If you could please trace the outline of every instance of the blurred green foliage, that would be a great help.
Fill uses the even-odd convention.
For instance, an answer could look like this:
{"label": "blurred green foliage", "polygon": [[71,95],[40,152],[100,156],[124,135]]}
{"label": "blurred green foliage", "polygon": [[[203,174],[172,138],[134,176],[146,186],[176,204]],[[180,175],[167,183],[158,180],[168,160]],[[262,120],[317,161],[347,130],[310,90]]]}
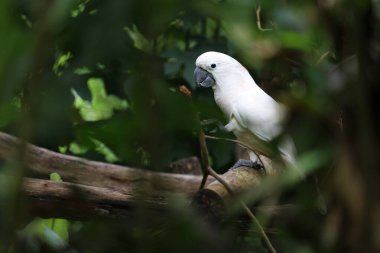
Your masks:
{"label": "blurred green foliage", "polygon": [[112,95],[107,95],[105,90],[103,81],[100,79],[92,78],[88,80],[88,87],[91,93],[92,98],[91,102],[83,100],[73,88],[72,92],[75,98],[74,103],[74,107],[78,109],[82,119],[85,121],[97,121],[106,119],[111,118],[113,114],[113,110],[123,110],[127,109],[128,105],[127,100],[122,100]]}
{"label": "blurred green foliage", "polygon": [[[326,217],[317,212],[317,197],[313,183],[294,180],[290,175],[281,182],[270,182],[247,196],[247,201],[260,200],[264,203],[293,203],[300,209],[288,216],[270,220],[270,215],[259,217],[264,224],[277,229],[270,236],[279,252],[355,252],[359,247],[344,232],[355,238],[369,228],[368,240],[363,241],[363,252],[373,252],[379,225],[374,214],[372,221],[359,217],[371,217],[370,207],[376,202],[373,192],[377,192],[375,167],[380,164],[376,160],[378,120],[377,88],[380,47],[379,25],[380,9],[377,1],[346,0],[338,1],[235,1],[211,0],[181,1],[171,0],[149,1],[104,1],[94,0],[60,1],[0,0],[0,130],[22,137],[35,144],[49,149],[97,160],[123,164],[151,170],[164,171],[169,162],[198,154],[197,133],[199,126],[195,116],[199,112],[205,131],[213,135],[233,137],[219,129],[225,122],[209,91],[197,91],[192,78],[196,56],[206,51],[219,51],[232,55],[246,67],[260,86],[279,101],[287,105],[291,112],[285,130],[294,137],[302,166],[311,174],[320,175],[325,196],[331,207]],[[1,163],[0,168],[0,252],[266,252],[256,232],[240,235],[229,222],[223,229],[208,228],[184,205],[172,205],[169,222],[164,227],[147,224],[142,210],[134,224],[99,221],[76,222],[58,219],[43,220],[28,213],[27,205],[20,196],[20,184],[24,172],[17,163]],[[212,164],[218,172],[223,172],[234,163],[234,144],[222,141],[208,141]],[[192,102],[178,90],[180,84],[189,87],[193,94]],[[378,225],[370,228],[366,225],[372,222]],[[347,231],[344,224],[353,225]],[[360,196],[351,201],[351,195]]]}

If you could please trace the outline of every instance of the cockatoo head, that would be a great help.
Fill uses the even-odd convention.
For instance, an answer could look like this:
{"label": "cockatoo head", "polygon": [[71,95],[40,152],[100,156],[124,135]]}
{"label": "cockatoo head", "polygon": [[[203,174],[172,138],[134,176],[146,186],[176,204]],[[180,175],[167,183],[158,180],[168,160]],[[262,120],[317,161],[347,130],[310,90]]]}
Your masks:
{"label": "cockatoo head", "polygon": [[210,51],[202,54],[197,58],[196,63],[196,67],[194,73],[194,78],[196,82],[199,87],[212,87],[216,85],[221,85],[222,81],[230,80],[235,74],[241,76],[241,74],[247,72],[247,71],[238,61],[231,57],[223,53],[215,52]]}

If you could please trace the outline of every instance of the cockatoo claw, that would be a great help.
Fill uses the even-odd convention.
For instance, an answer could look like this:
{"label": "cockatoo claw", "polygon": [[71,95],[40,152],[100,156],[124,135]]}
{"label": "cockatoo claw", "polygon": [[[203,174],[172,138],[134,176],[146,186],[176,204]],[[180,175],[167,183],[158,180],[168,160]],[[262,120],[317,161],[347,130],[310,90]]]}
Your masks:
{"label": "cockatoo claw", "polygon": [[247,167],[255,169],[260,171],[265,172],[264,166],[260,164],[257,160],[255,161],[243,159],[239,159],[230,169],[231,170],[235,169],[239,167]]}

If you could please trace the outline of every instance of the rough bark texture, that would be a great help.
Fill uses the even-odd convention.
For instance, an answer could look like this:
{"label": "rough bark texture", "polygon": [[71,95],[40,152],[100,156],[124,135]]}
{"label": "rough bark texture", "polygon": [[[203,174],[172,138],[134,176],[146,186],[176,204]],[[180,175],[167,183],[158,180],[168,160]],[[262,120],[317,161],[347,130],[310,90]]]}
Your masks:
{"label": "rough bark texture", "polygon": [[48,180],[25,178],[23,184],[23,191],[29,202],[29,206],[31,213],[42,217],[51,218],[59,217],[73,219],[105,218],[120,219],[127,219],[133,216],[133,210],[138,203],[153,212],[161,212],[166,209],[167,198],[153,198],[149,196],[140,196],[127,194],[101,187],[88,186],[64,182],[55,182]]}
{"label": "rough bark texture", "polygon": [[[199,176],[176,174],[155,172],[139,169],[88,160],[51,151],[27,143],[25,155],[25,163],[29,171],[43,177],[48,178],[51,173],[56,172],[62,177],[63,181],[85,185],[101,187],[117,191],[126,194],[143,194],[163,196],[179,193],[193,194],[197,191],[201,180]],[[17,149],[20,148],[20,141],[16,138],[4,133],[0,133],[0,160],[12,160],[15,156]],[[209,178],[209,183],[213,180]]]}
{"label": "rough bark texture", "polygon": [[[142,203],[151,210],[165,210],[168,201],[171,197],[178,196],[190,200],[192,196],[197,195],[192,201],[210,211],[210,215],[217,217],[223,212],[224,205],[230,197],[223,185],[209,177],[205,189],[198,191],[202,177],[197,175],[187,175],[170,173],[162,173],[103,163],[61,154],[28,144],[23,147],[18,139],[7,134],[0,132],[0,160],[14,161],[17,150],[25,148],[25,154],[24,163],[30,172],[45,179],[25,178],[23,185],[24,195],[29,199],[33,213],[45,217],[63,217],[75,219],[81,219],[94,216],[99,216],[119,218],[131,216],[133,208]],[[230,186],[235,193],[259,185],[263,175],[260,171],[242,167],[228,172],[221,176]],[[182,161],[175,164],[176,171],[192,171],[196,174],[199,167],[192,157],[190,162]],[[64,182],[55,182],[48,180],[49,175],[54,172],[59,173]]]}

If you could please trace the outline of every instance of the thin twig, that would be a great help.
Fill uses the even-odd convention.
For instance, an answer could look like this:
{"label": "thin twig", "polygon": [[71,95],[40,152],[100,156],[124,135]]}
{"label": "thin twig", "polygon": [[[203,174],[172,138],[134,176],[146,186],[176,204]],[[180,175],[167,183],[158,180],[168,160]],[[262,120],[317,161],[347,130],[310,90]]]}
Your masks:
{"label": "thin twig", "polygon": [[[243,207],[247,214],[257,227],[266,244],[268,248],[271,253],[276,253],[276,251],[273,246],[269,239],[259,221],[253,213],[243,201],[241,201],[241,203]],[[226,181],[222,178],[209,166],[208,160],[207,158],[207,162],[204,163],[207,165],[207,172],[223,185],[231,196],[235,195],[233,191]],[[208,154],[208,150],[206,142],[206,136],[201,128],[200,132],[199,137],[201,152],[201,154]],[[218,137],[207,136],[212,138],[209,139],[218,139]],[[231,141],[232,139],[224,138]],[[240,144],[238,141],[232,140],[236,142]],[[206,160],[206,159],[202,157],[202,160]]]}
{"label": "thin twig", "polygon": [[204,135],[206,139],[221,140],[228,141],[236,143],[256,154],[257,158],[260,162],[264,168],[264,172],[265,170],[265,165],[262,160],[260,156],[261,154],[256,151],[253,150],[243,143],[237,140],[229,138],[217,137],[216,136]]}
{"label": "thin twig", "polygon": [[[208,156],[208,150],[205,142],[204,133],[201,127],[200,128],[199,140],[201,155],[200,153],[201,159],[201,166],[203,177],[201,183],[199,187],[199,190],[203,189],[207,181],[207,179],[209,174],[207,169],[209,165]],[[184,85],[179,86],[179,91],[189,98],[191,103],[193,104],[192,99],[192,92]],[[196,120],[200,122],[199,113],[196,113],[195,116]],[[202,147],[206,146],[206,148]]]}
{"label": "thin twig", "polygon": [[259,221],[253,213],[245,203],[246,202],[241,201],[241,203],[243,207],[248,215],[254,222],[258,228],[258,229],[261,234],[270,252],[275,253],[276,253],[276,251],[269,239],[264,229],[261,225]]}
{"label": "thin twig", "polygon": [[261,23],[260,13],[261,11],[261,7],[260,4],[256,10],[256,18],[257,26],[260,31],[270,31],[273,29],[269,28],[262,28]]}
{"label": "thin twig", "polygon": [[229,138],[219,137],[207,135],[204,135],[206,139],[220,140],[228,141],[236,143],[249,150],[251,150],[251,148],[250,148],[246,145],[238,140],[233,139]]}
{"label": "thin twig", "polygon": [[295,60],[288,57],[285,57],[284,60],[298,67],[302,67],[303,65],[303,64]]}
{"label": "thin twig", "polygon": [[330,51],[328,51],[326,52],[320,56],[318,60],[316,61],[315,65],[319,65],[330,53]]}
{"label": "thin twig", "polygon": [[[201,166],[203,174],[203,178],[200,186],[199,189],[203,189],[207,180],[208,175],[210,174],[209,171],[209,161],[208,159],[209,155],[206,142],[205,139],[205,135],[202,129],[203,128],[200,128],[199,139],[200,148],[201,156]],[[199,118],[197,114],[198,120]]]}

